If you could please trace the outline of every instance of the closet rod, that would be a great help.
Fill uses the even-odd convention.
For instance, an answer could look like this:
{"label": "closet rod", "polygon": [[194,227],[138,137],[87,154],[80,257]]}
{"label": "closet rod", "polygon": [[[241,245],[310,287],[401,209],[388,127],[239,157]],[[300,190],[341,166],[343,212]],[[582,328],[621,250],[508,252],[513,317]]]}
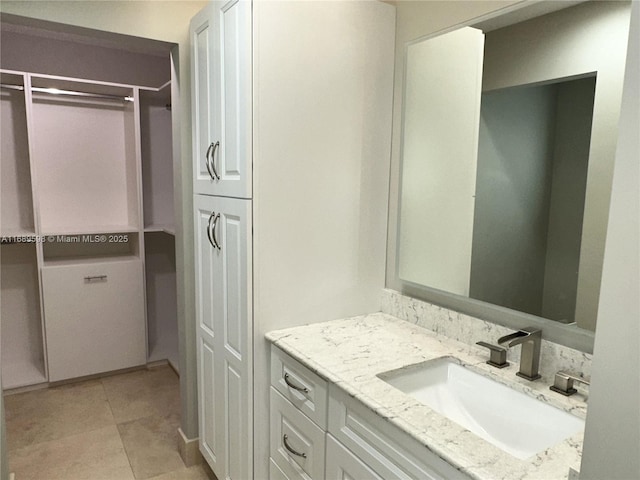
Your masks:
{"label": "closet rod", "polygon": [[[133,102],[134,98],[130,96],[126,96],[124,97],[115,95],[90,93],[52,88],[32,87],[31,90],[35,92],[53,94],[57,95],[80,96],[95,98],[99,98],[126,101]],[[24,91],[24,87],[23,86],[7,84],[0,84],[1,88]]]}

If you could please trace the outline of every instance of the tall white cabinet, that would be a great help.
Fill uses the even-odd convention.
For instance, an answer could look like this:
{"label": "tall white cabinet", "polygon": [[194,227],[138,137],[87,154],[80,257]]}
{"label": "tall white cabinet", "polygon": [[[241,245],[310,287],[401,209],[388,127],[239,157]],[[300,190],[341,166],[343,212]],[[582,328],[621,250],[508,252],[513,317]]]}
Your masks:
{"label": "tall white cabinet", "polygon": [[193,130],[195,217],[197,344],[199,396],[200,450],[219,478],[246,479],[252,476],[253,384],[252,272],[251,93],[251,49],[246,47],[251,35],[251,3],[247,1],[212,2],[194,18],[191,24],[192,54]]}
{"label": "tall white cabinet", "polygon": [[191,22],[193,162],[199,427],[200,450],[218,478],[243,479],[269,477],[269,349],[263,335],[269,330],[379,310],[378,295],[384,284],[385,235],[391,126],[395,8],[377,1],[300,2],[232,0],[211,2]]}
{"label": "tall white cabinet", "polygon": [[198,101],[193,103],[194,155],[194,193],[251,199],[252,194],[251,91],[251,52],[250,45],[252,30],[251,2],[244,0],[231,1],[213,1],[193,19],[191,26],[193,74],[192,80],[194,96]]}

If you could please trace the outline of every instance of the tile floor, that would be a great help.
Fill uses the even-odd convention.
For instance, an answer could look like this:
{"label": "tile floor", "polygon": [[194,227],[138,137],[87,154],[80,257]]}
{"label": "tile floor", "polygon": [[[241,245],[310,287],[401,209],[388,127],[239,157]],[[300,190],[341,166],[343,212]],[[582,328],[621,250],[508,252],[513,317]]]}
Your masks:
{"label": "tile floor", "polygon": [[170,367],[162,366],[53,388],[6,396],[5,401],[7,434],[10,470],[16,474],[15,480],[210,480],[204,466],[185,468],[177,449],[177,429],[179,425],[180,406],[178,377]]}

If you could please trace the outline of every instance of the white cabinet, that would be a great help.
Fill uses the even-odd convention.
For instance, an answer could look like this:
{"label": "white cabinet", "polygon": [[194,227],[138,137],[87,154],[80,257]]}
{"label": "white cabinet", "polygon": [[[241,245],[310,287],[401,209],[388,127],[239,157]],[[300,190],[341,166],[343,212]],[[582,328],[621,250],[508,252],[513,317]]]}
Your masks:
{"label": "white cabinet", "polygon": [[456,480],[468,479],[468,477],[421,445],[406,433],[391,424],[335,385],[330,385],[328,427],[328,432],[380,476],[385,479]]}
{"label": "white cabinet", "polygon": [[[270,450],[271,458],[270,479],[275,480],[284,477],[290,479],[325,479],[330,480],[359,479],[374,480],[378,479],[437,480],[469,479],[465,475],[418,443],[407,434],[385,420],[336,386],[326,382],[294,359],[276,347],[271,347],[272,366],[270,411],[271,425]],[[309,394],[313,388],[315,404],[324,405],[321,415],[317,415],[318,410],[309,410],[304,401],[295,402],[303,394]],[[297,378],[283,390],[281,381],[295,371]],[[310,411],[321,422],[317,425],[307,415]],[[324,464],[319,466],[319,458],[324,458]]]}
{"label": "white cabinet", "polygon": [[251,326],[252,302],[251,275],[252,255],[250,231],[251,217],[251,200],[198,195],[195,199],[196,255],[196,302],[200,435],[201,451],[219,478],[243,479],[251,477],[252,463],[252,365],[252,331]]}
{"label": "white cabinet", "polygon": [[325,432],[272,387],[270,399],[271,412],[270,417],[270,427],[271,445],[270,452],[271,458],[290,480],[298,479],[302,480],[323,479],[325,470]]}
{"label": "white cabinet", "polygon": [[42,277],[49,373],[49,381],[56,381],[89,375],[145,364],[146,360],[142,264],[140,260],[85,262],[66,262],[60,265],[43,267]]}
{"label": "white cabinet", "polygon": [[193,123],[194,193],[243,198],[252,198],[252,156],[251,21],[251,2],[247,0],[213,1],[191,21],[192,59]]}
{"label": "white cabinet", "polygon": [[276,349],[271,352],[271,383],[273,387],[298,409],[322,428],[326,430],[327,422],[327,382],[317,375],[310,371],[281,350]]}
{"label": "white cabinet", "polygon": [[325,478],[328,480],[350,480],[354,479],[379,480],[383,478],[375,472],[333,437],[327,433],[326,446],[326,467]]}
{"label": "white cabinet", "polygon": [[[200,448],[218,478],[263,479],[272,471],[287,476],[291,473],[270,462],[269,417],[270,374],[269,347],[263,335],[270,330],[370,311],[378,307],[379,290],[383,287],[387,197],[379,193],[388,187],[392,101],[395,10],[391,5],[380,2],[276,2],[241,0],[209,3],[191,22],[192,73],[193,179],[195,199],[196,303],[198,330]],[[246,265],[247,271],[231,277],[216,266],[221,253],[214,244],[221,239],[225,207],[213,205],[214,201],[244,202],[252,213],[246,226],[246,257],[238,257],[235,265]],[[326,391],[316,387],[313,377],[291,370],[288,378],[307,384],[308,395],[287,392],[282,384],[278,391],[325,430],[326,426]],[[246,333],[251,362],[235,373],[219,364],[223,359],[247,358],[244,351],[236,355],[232,346],[225,353],[216,324],[233,319],[246,322],[237,339]],[[221,377],[239,378],[251,371],[253,405],[243,400],[231,405],[225,398],[232,394]],[[230,282],[239,282],[237,288],[246,296],[246,318],[224,305],[224,294],[235,294]],[[231,468],[235,458],[241,459],[246,475]],[[244,420],[254,423],[245,436]],[[230,413],[219,413],[226,403]]]}

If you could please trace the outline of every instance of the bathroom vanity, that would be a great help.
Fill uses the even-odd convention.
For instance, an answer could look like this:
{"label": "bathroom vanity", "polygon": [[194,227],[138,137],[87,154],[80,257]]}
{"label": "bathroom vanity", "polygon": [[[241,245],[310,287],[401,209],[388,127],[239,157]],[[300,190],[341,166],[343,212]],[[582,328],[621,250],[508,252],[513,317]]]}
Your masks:
{"label": "bathroom vanity", "polygon": [[[381,312],[373,314],[271,332],[266,336],[271,343],[271,446],[271,479],[345,478],[512,479],[531,478],[568,479],[570,467],[579,466],[586,409],[585,396],[579,393],[571,397],[564,397],[549,390],[550,366],[543,363],[542,379],[531,382],[516,376],[517,361],[502,370],[486,365],[486,351]],[[452,420],[409,393],[395,380],[425,367],[436,366],[443,361],[457,366],[483,383],[508,390],[535,408],[541,407],[550,410],[509,419],[506,410],[497,403],[494,412],[495,420],[507,424],[505,443],[499,447],[494,440],[488,441]],[[558,415],[544,431],[562,422],[557,419],[564,416],[573,425],[545,447],[538,444],[531,452],[526,445],[535,435],[526,429],[544,424],[547,414]],[[475,386],[468,394],[482,408],[481,393]],[[494,425],[485,429],[491,434],[502,427]],[[470,416],[481,415],[478,408],[472,411]],[[509,426],[513,434],[509,441]]]}

